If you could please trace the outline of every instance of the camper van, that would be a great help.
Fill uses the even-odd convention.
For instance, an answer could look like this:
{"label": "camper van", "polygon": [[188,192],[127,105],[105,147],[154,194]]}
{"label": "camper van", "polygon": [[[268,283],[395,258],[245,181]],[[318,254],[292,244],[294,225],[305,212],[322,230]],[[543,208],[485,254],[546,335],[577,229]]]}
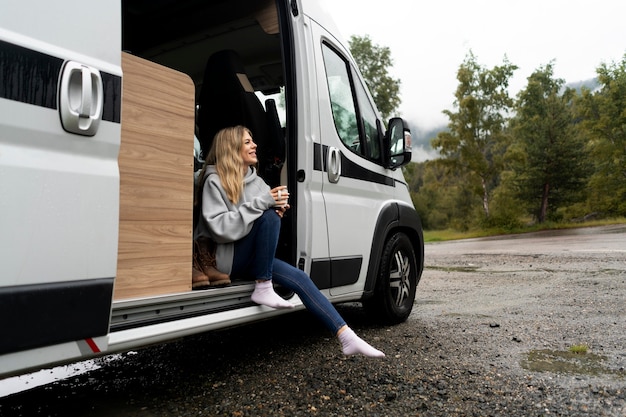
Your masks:
{"label": "camper van", "polygon": [[[241,123],[251,129],[258,146],[259,174],[270,186],[287,185],[291,208],[283,218],[277,256],[308,273],[325,296],[333,303],[358,302],[377,320],[392,324],[408,319],[423,268],[423,233],[401,167],[411,161],[410,129],[401,118],[382,120],[353,58],[326,11],[314,0],[105,0],[89,2],[74,0],[0,0],[0,343],[0,378],[169,341],[202,332],[268,319],[288,312],[257,305],[250,301],[253,281],[234,281],[226,287],[192,290],[192,262],[194,178],[216,130]],[[276,289],[300,309],[304,308],[297,295]]]}

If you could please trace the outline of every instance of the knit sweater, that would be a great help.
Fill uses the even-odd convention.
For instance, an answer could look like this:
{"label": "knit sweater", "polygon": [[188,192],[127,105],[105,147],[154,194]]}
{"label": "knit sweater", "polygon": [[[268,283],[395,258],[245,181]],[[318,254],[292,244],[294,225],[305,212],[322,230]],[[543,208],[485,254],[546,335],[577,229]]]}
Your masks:
{"label": "knit sweater", "polygon": [[275,206],[275,202],[270,193],[270,188],[257,174],[255,169],[250,167],[244,178],[243,194],[237,204],[233,204],[228,198],[224,190],[214,165],[209,165],[205,172],[205,179],[202,194],[202,214],[194,232],[194,238],[210,236],[217,244],[216,254],[217,268],[227,274],[231,273],[234,254],[234,242],[243,238],[251,231],[254,221],[260,217],[267,210]]}

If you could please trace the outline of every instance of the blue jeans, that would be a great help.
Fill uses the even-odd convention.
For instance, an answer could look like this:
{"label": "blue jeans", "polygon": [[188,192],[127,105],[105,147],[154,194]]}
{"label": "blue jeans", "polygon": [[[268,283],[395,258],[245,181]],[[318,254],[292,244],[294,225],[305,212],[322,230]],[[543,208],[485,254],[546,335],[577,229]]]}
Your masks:
{"label": "blue jeans", "polygon": [[299,296],[306,308],[322,321],[326,327],[335,334],[346,323],[329,300],[324,296],[305,272],[275,257],[280,228],[280,218],[272,209],[268,209],[255,222],[249,234],[241,240],[235,242],[233,263],[231,275],[235,277],[252,277],[257,280],[266,280],[271,279],[276,283],[294,292]]}

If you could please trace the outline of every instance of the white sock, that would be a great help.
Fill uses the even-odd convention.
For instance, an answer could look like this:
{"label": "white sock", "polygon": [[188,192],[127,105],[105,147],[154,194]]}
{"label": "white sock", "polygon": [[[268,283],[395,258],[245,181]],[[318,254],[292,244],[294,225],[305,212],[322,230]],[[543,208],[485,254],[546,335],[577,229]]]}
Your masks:
{"label": "white sock", "polygon": [[352,329],[347,328],[339,334],[338,337],[342,346],[343,353],[348,356],[351,355],[361,354],[365,356],[377,358],[386,357],[383,352],[376,349],[356,335]]}
{"label": "white sock", "polygon": [[254,291],[251,296],[252,301],[258,304],[267,306],[278,309],[294,308],[293,304],[279,296],[274,290],[271,279],[259,282],[256,282]]}

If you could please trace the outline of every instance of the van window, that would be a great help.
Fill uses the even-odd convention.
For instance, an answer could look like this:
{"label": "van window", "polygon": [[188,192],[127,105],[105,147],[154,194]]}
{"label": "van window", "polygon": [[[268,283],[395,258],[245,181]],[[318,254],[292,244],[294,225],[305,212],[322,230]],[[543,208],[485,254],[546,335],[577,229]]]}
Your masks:
{"label": "van window", "polygon": [[[324,60],[330,99],[335,126],[341,141],[352,151],[371,160],[380,161],[380,147],[376,113],[368,98],[365,88],[359,81],[354,70],[350,68],[350,64],[333,49],[324,44],[323,49]],[[357,80],[354,84],[351,80]]]}
{"label": "van window", "polygon": [[255,91],[255,93],[259,99],[264,105],[267,112],[267,99],[274,100],[276,106],[276,113],[278,117],[280,124],[281,129],[286,127],[286,118],[285,95],[285,91],[284,87],[280,87],[280,92],[276,93],[266,94],[261,91]]}
{"label": "van window", "polygon": [[[369,159],[380,160],[381,153],[380,152],[381,144],[380,146],[377,124],[377,118],[376,113],[369,100],[366,91],[361,82],[356,82],[355,88],[357,97],[358,105],[360,112],[361,125],[363,130],[365,150],[365,154]],[[353,79],[358,80],[359,78],[355,75]]]}

